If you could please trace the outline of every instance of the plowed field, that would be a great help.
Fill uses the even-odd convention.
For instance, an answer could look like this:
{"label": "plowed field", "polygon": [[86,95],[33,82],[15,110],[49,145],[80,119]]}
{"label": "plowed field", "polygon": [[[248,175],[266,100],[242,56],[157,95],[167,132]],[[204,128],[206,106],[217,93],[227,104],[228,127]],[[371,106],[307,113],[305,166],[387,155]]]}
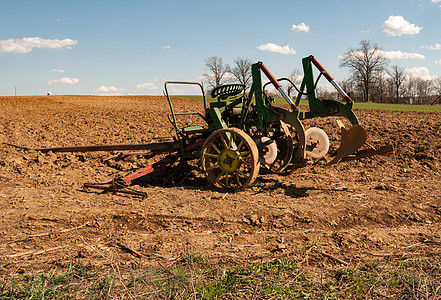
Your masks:
{"label": "plowed field", "polygon": [[[124,265],[163,265],[187,250],[221,263],[241,263],[270,260],[275,257],[290,257],[307,264],[310,274],[320,274],[323,268],[348,263],[390,257],[430,257],[441,252],[441,113],[426,113],[360,110],[355,112],[368,133],[368,143],[372,145],[394,144],[394,154],[343,163],[327,167],[324,160],[308,160],[308,165],[289,174],[261,174],[251,188],[237,193],[229,193],[210,187],[201,174],[192,168],[197,164],[177,165],[132,187],[137,190],[149,195],[145,199],[131,195],[104,193],[83,190],[85,182],[100,182],[146,165],[150,162],[140,156],[117,162],[102,162],[111,154],[103,152],[83,153],[44,153],[16,148],[2,143],[7,143],[29,148],[82,145],[147,143],[162,141],[175,134],[167,117],[169,108],[165,97],[145,97],[42,96],[38,97],[0,97],[0,275],[4,276],[57,266],[66,267],[74,260],[103,269],[117,262]],[[339,139],[337,126],[332,118],[307,121],[304,126],[320,126],[328,132],[332,145],[330,155],[334,154]],[[176,99],[176,109],[181,110],[201,111],[202,102]]]}

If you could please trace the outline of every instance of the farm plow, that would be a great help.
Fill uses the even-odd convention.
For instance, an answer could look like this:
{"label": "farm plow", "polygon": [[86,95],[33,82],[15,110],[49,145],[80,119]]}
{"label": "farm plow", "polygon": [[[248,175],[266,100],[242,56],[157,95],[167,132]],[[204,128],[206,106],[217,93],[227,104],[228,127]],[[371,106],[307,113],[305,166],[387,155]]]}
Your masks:
{"label": "farm plow", "polygon": [[[167,81],[164,86],[165,94],[171,110],[168,118],[176,133],[172,141],[144,144],[83,146],[34,149],[43,152],[124,151],[107,159],[133,155],[143,155],[149,158],[160,157],[158,161],[134,172],[99,183],[85,183],[84,187],[105,191],[127,193],[146,197],[145,193],[129,189],[131,182],[161,169],[166,169],[178,161],[199,160],[199,167],[211,185],[229,191],[243,190],[253,184],[262,168],[274,173],[285,173],[306,166],[306,155],[321,159],[328,153],[329,141],[327,134],[321,129],[312,126],[306,131],[301,121],[320,117],[339,116],[349,121],[351,125],[348,129],[338,120],[342,139],[336,154],[327,164],[331,165],[344,161],[388,153],[393,150],[391,144],[375,149],[359,150],[366,142],[367,134],[359,122],[352,109],[353,101],[341,88],[327,71],[312,55],[302,60],[304,76],[299,89],[287,78],[276,79],[261,61],[252,65],[252,85],[247,94],[244,86],[239,84],[229,84],[220,86],[212,90],[211,97],[215,100],[208,103],[202,84],[195,82]],[[194,112],[175,112],[169,91],[171,86],[188,85],[199,88],[203,97],[204,113]],[[316,86],[322,75],[336,88],[344,101],[317,99]],[[269,84],[273,86],[288,103],[289,109],[276,106],[268,91]],[[298,94],[294,100],[289,97],[282,86],[281,81],[296,89]],[[299,108],[301,98],[306,95],[310,109],[304,111]],[[318,79],[314,79],[313,66],[319,71]],[[266,76],[269,82],[264,85],[261,74]],[[199,119],[198,124],[190,125],[192,119]],[[182,123],[177,120],[188,120]]]}

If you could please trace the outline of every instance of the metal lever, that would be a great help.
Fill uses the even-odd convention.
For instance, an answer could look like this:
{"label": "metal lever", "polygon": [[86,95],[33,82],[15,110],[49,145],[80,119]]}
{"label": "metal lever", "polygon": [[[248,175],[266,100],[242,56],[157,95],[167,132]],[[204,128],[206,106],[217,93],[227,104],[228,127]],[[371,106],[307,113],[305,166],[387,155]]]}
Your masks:
{"label": "metal lever", "polygon": [[280,93],[285,99],[291,107],[292,110],[294,111],[298,111],[298,107],[297,106],[289,97],[283,90],[281,85],[273,75],[263,63],[264,62],[258,62],[258,66],[267,77],[274,86]]}
{"label": "metal lever", "polygon": [[334,79],[328,72],[317,60],[313,55],[310,55],[309,58],[310,60],[325,77],[336,89],[340,94],[348,103],[352,103],[353,101],[346,93],[338,84]]}

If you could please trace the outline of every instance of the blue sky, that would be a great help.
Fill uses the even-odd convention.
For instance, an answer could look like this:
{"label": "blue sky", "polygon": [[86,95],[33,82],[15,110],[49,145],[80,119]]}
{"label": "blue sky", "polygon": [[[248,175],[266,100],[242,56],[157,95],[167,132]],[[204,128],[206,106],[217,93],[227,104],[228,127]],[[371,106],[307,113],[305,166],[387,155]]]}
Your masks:
{"label": "blue sky", "polygon": [[288,76],[294,69],[301,70],[301,58],[313,54],[338,81],[349,77],[348,69],[339,68],[339,57],[349,48],[357,48],[361,40],[368,40],[379,45],[391,59],[390,64],[405,68],[406,72],[428,79],[441,75],[441,0],[369,0],[314,1],[280,0],[275,2],[257,0],[191,1],[164,0],[158,1],[142,0],[78,0],[74,1],[54,0],[0,0],[0,96],[14,95],[16,86],[18,95],[40,95],[50,91],[57,95],[96,94],[140,94],[153,95],[162,94],[164,80],[200,81],[201,76],[206,73],[205,60],[211,56],[222,57],[225,62],[231,64],[238,57],[249,58],[252,62],[263,61],[276,77]]}

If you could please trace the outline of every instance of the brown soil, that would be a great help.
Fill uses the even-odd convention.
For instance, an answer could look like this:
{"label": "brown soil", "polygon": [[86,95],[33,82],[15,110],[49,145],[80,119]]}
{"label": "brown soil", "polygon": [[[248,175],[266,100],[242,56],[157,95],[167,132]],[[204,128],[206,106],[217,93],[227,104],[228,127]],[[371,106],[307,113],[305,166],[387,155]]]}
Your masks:
{"label": "brown soil", "polygon": [[[3,144],[0,148],[0,275],[8,276],[16,272],[25,272],[57,266],[65,267],[75,260],[105,269],[116,262],[130,266],[165,264],[188,250],[218,262],[241,262],[267,261],[275,257],[292,257],[314,262],[309,264],[311,274],[319,274],[324,266],[398,256],[429,257],[441,252],[440,222],[441,218],[441,113],[426,113],[358,110],[356,114],[369,134],[368,143],[372,145],[393,144],[396,152],[388,156],[378,156],[326,167],[324,160],[308,162],[307,166],[285,175],[261,174],[252,187],[237,193],[228,193],[210,187],[201,174],[191,169],[191,164],[175,166],[160,174],[155,174],[132,188],[148,193],[145,200],[135,196],[109,193],[102,194],[83,190],[83,183],[103,181],[150,163],[141,157],[106,164],[101,161],[111,154],[103,152],[85,153],[44,153],[23,150]],[[44,97],[0,97],[0,142],[35,148],[58,146],[143,143],[158,142],[175,135],[167,116],[169,108],[165,97],[134,97],[48,96]],[[334,154],[339,139],[337,127],[332,117],[305,122],[306,126],[318,125],[328,132],[332,146],[330,155]],[[202,102],[176,100],[177,110],[201,110]],[[326,253],[322,256],[313,248]],[[127,248],[135,251],[129,254]]]}

